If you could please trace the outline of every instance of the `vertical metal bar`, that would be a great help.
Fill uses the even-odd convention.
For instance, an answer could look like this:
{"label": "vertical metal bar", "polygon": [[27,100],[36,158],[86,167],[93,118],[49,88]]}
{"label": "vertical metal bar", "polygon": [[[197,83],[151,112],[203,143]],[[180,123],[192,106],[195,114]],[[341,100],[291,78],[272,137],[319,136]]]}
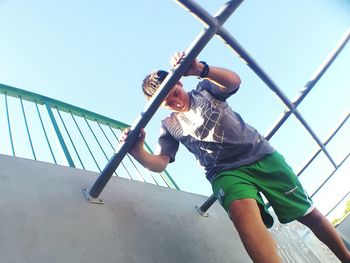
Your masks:
{"label": "vertical metal bar", "polygon": [[9,135],[11,144],[12,152],[13,156],[16,156],[15,153],[14,145],[13,140],[11,128],[11,126],[9,112],[8,107],[7,94],[5,91],[4,95],[5,93],[5,101],[6,111],[8,126]]}
{"label": "vertical metal bar", "polygon": [[132,126],[128,138],[124,143],[119,145],[117,153],[114,154],[90,190],[89,195],[93,198],[97,198],[105,187],[113,173],[134,143],[137,141],[141,129],[145,127],[157,110],[169,92],[186,71],[190,65],[210,40],[216,33],[218,29],[229,17],[242,1],[236,1],[234,2],[230,1],[217,15],[218,19],[217,27],[210,26],[202,31],[186,50],[186,57],[183,62],[172,71],[168,75],[152,98],[138,117]]}
{"label": "vertical metal bar", "polygon": [[84,170],[85,170],[84,164],[83,163],[78,152],[72,139],[69,132],[61,115],[59,110],[56,107],[57,113],[59,116],[63,126],[64,126],[64,128],[71,143],[76,154],[81,165]]}
{"label": "vertical metal bar", "polygon": [[[294,105],[295,109],[302,101],[311,90],[333,62],[346,45],[350,38],[350,28],[349,28],[332,51],[325,60],[319,67],[304,87],[294,99],[292,103]],[[293,112],[295,111],[291,110],[287,110],[282,114],[265,136],[268,141],[277,131]]]}
{"label": "vertical metal bar", "polygon": [[23,115],[24,119],[27,132],[28,137],[30,144],[32,152],[34,159],[35,160],[37,160],[33,145],[29,129],[26,116],[23,103],[22,97],[20,95],[20,101]]}
{"label": "vertical metal bar", "polygon": [[88,150],[94,161],[99,171],[101,172],[101,170],[91,150],[81,130],[78,124],[75,119],[74,115],[70,112],[70,114],[80,134],[85,144],[88,149]]}
{"label": "vertical metal bar", "polygon": [[36,101],[35,100],[35,104],[39,118],[44,134],[49,147],[49,149],[50,151],[55,164],[57,164],[57,162],[54,155],[52,148],[47,135],[46,129],[45,129],[41,115]]}
{"label": "vertical metal bar", "polygon": [[68,163],[70,167],[75,167],[73,160],[66,145],[60,130],[55,118],[52,111],[50,103],[46,102],[45,101],[45,105],[47,110],[52,124],[56,133],[56,134],[61,146],[66,158]]}
{"label": "vertical metal bar", "polygon": [[[105,132],[98,121],[96,119],[97,124],[99,127],[101,131],[104,135],[106,139],[111,147],[114,152],[115,150],[115,149],[113,145],[109,139]],[[109,125],[107,126],[111,128],[109,124],[107,124]]]}

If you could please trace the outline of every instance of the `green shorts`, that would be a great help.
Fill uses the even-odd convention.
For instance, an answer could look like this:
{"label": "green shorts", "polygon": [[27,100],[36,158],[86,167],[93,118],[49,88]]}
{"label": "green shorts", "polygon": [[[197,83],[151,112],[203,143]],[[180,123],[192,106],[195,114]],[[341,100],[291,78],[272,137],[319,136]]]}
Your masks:
{"label": "green shorts", "polygon": [[236,169],[224,171],[220,172],[214,179],[212,185],[214,194],[227,212],[231,204],[235,200],[246,198],[253,198],[258,202],[262,218],[267,227],[273,226],[273,219],[268,210],[268,208],[262,198],[261,193],[266,197],[276,214],[281,223],[287,223],[302,217],[313,209],[312,201],[300,183],[298,178],[287,163],[282,155],[275,151],[273,154],[268,155],[258,162],[248,165],[242,166]]}

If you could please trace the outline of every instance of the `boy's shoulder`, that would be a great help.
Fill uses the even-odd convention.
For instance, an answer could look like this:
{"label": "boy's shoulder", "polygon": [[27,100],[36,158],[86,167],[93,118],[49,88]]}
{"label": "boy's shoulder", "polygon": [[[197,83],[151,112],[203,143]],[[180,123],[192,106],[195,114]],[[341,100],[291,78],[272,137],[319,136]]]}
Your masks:
{"label": "boy's shoulder", "polygon": [[220,90],[219,86],[212,82],[212,81],[205,79],[199,82],[195,90],[193,91],[203,94],[206,98],[205,94],[207,94],[211,96],[213,98],[220,101],[226,101],[226,99],[232,95],[237,92],[238,88],[233,91],[234,92],[229,93],[225,93]]}

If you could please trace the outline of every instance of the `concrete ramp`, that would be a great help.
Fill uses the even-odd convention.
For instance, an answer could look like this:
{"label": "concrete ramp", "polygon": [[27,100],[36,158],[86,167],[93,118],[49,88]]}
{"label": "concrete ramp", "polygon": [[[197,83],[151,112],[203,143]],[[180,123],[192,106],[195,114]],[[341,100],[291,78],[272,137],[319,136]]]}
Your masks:
{"label": "concrete ramp", "polygon": [[[90,188],[99,174],[30,160],[0,155],[0,212],[1,216],[0,235],[0,263],[58,262],[79,263],[105,262],[132,263],[206,263],[251,262],[244,249],[228,217],[219,204],[215,203],[209,211],[209,217],[201,217],[194,207],[203,203],[206,197],[125,179],[113,177],[102,193],[103,205],[88,203],[82,192],[82,188]],[[279,245],[284,262],[302,263],[309,262],[338,262],[326,248],[318,242],[310,232],[297,223],[283,226],[276,222],[273,232]]]}
{"label": "concrete ramp", "polygon": [[348,249],[350,250],[350,214],[348,214],[346,218],[340,223],[338,224],[336,228],[337,230],[341,235],[342,236],[345,243]]}

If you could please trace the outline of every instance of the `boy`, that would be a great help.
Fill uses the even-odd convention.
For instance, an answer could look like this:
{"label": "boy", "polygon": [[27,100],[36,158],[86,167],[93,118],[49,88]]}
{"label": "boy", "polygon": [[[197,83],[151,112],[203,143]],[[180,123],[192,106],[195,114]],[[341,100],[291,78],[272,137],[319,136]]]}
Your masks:
{"label": "boy", "polygon": [[[350,253],[346,248],[337,232],[328,221],[314,206],[295,175],[282,156],[252,127],[245,123],[241,117],[228,106],[226,99],[237,91],[241,83],[239,76],[231,70],[210,66],[195,59],[185,73],[185,76],[197,76],[202,79],[196,89],[188,93],[184,89],[180,80],[171,90],[161,105],[172,111],[171,115],[163,120],[156,153],[151,154],[144,150],[145,133],[142,129],[139,139],[129,152],[138,162],[153,172],[162,172],[169,163],[174,161],[180,143],[186,146],[193,154],[206,171],[206,177],[211,182],[214,194],[228,213],[249,255],[254,262],[272,263],[281,261],[274,241],[267,229],[272,226],[273,220],[259,193],[262,192],[269,201],[280,221],[286,223],[297,220],[310,228],[320,240],[326,244],[342,262],[350,262]],[[147,76],[144,80],[142,86],[144,94],[150,99],[153,95],[167,75],[166,71],[161,70]],[[170,59],[173,67],[180,63],[185,56],[184,52],[178,52]],[[125,141],[128,135],[128,129],[123,132],[121,140]]]}

